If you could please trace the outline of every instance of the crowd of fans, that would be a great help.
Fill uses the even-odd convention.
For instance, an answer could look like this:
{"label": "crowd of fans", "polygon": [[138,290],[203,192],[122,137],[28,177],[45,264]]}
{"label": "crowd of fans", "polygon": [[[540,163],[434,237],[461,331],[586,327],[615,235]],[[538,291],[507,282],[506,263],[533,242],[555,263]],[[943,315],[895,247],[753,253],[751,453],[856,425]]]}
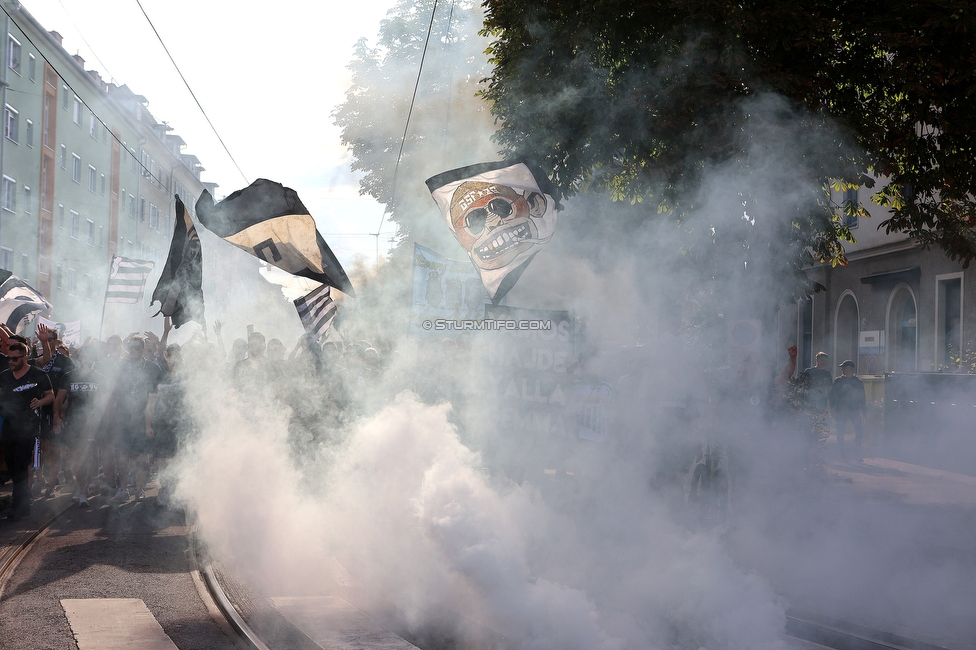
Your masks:
{"label": "crowd of fans", "polygon": [[33,499],[54,497],[59,490],[70,489],[79,506],[86,509],[93,494],[105,497],[115,504],[144,499],[147,479],[154,470],[162,478],[155,504],[163,508],[173,505],[163,469],[193,434],[194,418],[187,402],[191,377],[201,386],[231,389],[244,407],[274,403],[289,408],[289,429],[296,443],[329,435],[351,408],[350,391],[372,381],[389,361],[367,342],[319,344],[303,336],[289,355],[281,340],[254,331],[233,341],[227,354],[219,321],[213,326],[215,336],[209,341],[200,333],[183,346],[167,343],[171,325],[166,318],[162,338],[150,332],[124,337],[113,335],[102,341],[90,339],[76,349],[68,349],[55,330],[39,325],[32,340],[0,326],[0,388],[0,414],[2,418],[0,483],[13,482],[12,502],[6,516],[13,521],[29,515]]}

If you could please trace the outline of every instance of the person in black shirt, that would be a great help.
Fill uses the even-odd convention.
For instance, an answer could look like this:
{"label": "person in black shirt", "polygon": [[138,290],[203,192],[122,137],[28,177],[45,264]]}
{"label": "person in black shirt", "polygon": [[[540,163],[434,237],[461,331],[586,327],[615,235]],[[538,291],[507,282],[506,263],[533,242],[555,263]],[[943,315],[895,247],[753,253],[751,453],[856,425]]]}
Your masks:
{"label": "person in black shirt", "polygon": [[109,428],[116,451],[116,467],[119,485],[114,501],[124,501],[128,499],[128,477],[134,462],[136,473],[136,498],[141,501],[147,470],[147,456],[152,450],[152,436],[151,417],[162,372],[156,364],[144,358],[145,343],[143,337],[136,335],[128,338],[124,345],[129,357],[118,368],[108,408],[110,417]]}
{"label": "person in black shirt", "polygon": [[[54,405],[43,408],[41,412],[40,451],[41,465],[48,464],[48,473],[45,483],[45,496],[52,497],[58,482],[58,477],[63,451],[63,446],[54,427]],[[39,324],[37,328],[37,337],[43,347],[43,356],[37,360],[35,365],[48,374],[56,396],[64,373],[73,369],[74,364],[68,355],[59,350],[60,341],[58,331]]]}
{"label": "person in black shirt", "polygon": [[252,397],[267,394],[269,387],[269,377],[274,378],[275,372],[269,363],[266,354],[266,340],[263,334],[259,332],[252,332],[248,338],[247,344],[248,356],[234,365],[233,374],[233,382],[236,388],[244,394]]}
{"label": "person in black shirt", "polygon": [[830,406],[833,411],[836,424],[838,449],[841,459],[845,457],[844,442],[848,422],[852,423],[855,433],[855,459],[859,462],[863,460],[862,455],[863,420],[866,410],[866,398],[864,386],[861,380],[854,375],[855,363],[851,360],[846,360],[840,365],[843,375],[834,380],[830,395]]}
{"label": "person in black shirt", "polygon": [[154,454],[157,464],[160,485],[156,505],[162,507],[168,506],[171,489],[171,480],[166,470],[170,459],[175,456],[188,437],[192,428],[192,420],[184,403],[186,394],[182,371],[182,350],[178,344],[170,344],[165,348],[163,372],[158,387],[158,398],[155,404],[152,420]]}
{"label": "person in black shirt", "polygon": [[826,410],[828,406],[828,394],[831,388],[832,378],[830,371],[826,369],[829,357],[826,353],[821,351],[816,354],[815,366],[804,370],[799,377],[806,389],[809,408],[816,410]]}
{"label": "person in black shirt", "polygon": [[9,369],[0,374],[0,414],[3,418],[2,450],[13,484],[13,503],[8,518],[16,520],[30,514],[30,500],[29,475],[35,441],[40,429],[40,416],[39,409],[54,402],[54,393],[50,380],[44,372],[28,364],[28,350],[26,344],[16,341],[9,344],[8,361]]}
{"label": "person in black shirt", "polygon": [[77,353],[80,363],[76,368],[64,374],[56,392],[55,413],[55,427],[69,452],[69,463],[76,477],[77,488],[72,500],[78,502],[80,507],[89,508],[87,497],[90,478],[94,468],[97,449],[95,438],[104,409],[105,383],[101,374],[90,368],[88,363],[95,352],[91,347],[82,347]]}

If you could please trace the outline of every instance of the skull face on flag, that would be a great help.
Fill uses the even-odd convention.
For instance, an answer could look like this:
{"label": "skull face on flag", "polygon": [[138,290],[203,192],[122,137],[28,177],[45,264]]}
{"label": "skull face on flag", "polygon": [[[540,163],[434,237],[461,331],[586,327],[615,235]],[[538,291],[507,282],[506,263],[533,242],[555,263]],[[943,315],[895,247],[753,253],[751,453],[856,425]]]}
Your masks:
{"label": "skull face on flag", "polygon": [[468,252],[477,267],[487,270],[495,270],[510,264],[518,255],[530,249],[539,238],[539,226],[535,222],[544,216],[547,203],[545,198],[541,193],[529,190],[520,193],[511,187],[493,183],[469,182],[461,184],[453,194],[451,204],[452,227],[458,240]]}
{"label": "skull face on flag", "polygon": [[490,298],[496,303],[510,290],[531,259],[552,236],[557,218],[556,204],[548,180],[544,178],[545,191],[525,163],[490,163],[467,167],[443,173],[428,180],[427,185],[461,246],[468,252],[469,257],[478,270]]}

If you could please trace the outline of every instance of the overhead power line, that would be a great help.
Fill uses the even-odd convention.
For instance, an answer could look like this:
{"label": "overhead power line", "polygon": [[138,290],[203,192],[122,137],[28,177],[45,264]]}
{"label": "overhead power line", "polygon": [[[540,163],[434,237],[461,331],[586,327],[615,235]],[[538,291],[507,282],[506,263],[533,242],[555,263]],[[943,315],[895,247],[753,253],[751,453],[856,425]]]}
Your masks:
{"label": "overhead power line", "polygon": [[115,81],[115,77],[98,56],[85,37],[80,28],[74,20],[62,1],[63,0],[58,0],[65,14],[74,27],[79,36],[99,64],[114,82]]}
{"label": "overhead power line", "polygon": [[[395,165],[393,179],[393,184],[391,196],[391,205],[395,200],[395,196],[397,181],[398,170],[402,155],[411,117],[415,102],[422,74],[425,59],[431,35],[438,2],[438,0],[434,0],[434,3],[417,76],[403,132]],[[374,234],[377,238],[377,256],[378,254],[378,243],[380,230],[382,226],[385,215],[385,210],[381,217],[377,230]]]}
{"label": "overhead power line", "polygon": [[152,178],[161,187],[165,186],[162,180],[155,176],[152,172],[128,147],[122,140],[118,138],[106,123],[74,88],[62,74],[54,63],[44,55],[42,49],[37,46],[27,32],[7,10],[0,2],[0,7],[6,15],[38,53],[57,75],[60,80],[89,111],[110,136],[119,144],[122,149],[138,163],[148,177]]}
{"label": "overhead power line", "polygon": [[136,2],[170,60],[193,99],[206,120],[211,129],[232,162],[244,180],[245,184],[249,182],[247,177],[242,170],[221,137],[184,76],[148,15],[142,5],[140,0],[136,0]]}

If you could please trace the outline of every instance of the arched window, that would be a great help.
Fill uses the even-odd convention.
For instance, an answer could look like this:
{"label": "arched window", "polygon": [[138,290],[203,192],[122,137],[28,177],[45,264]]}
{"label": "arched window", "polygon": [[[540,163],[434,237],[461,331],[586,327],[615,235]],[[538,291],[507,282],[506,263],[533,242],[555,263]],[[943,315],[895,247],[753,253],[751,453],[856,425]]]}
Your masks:
{"label": "arched window", "polygon": [[887,368],[889,372],[916,372],[917,344],[917,308],[915,298],[909,286],[904,283],[894,288],[889,299],[887,318],[887,341],[888,345],[887,362]]}
{"label": "arched window", "polygon": [[858,372],[859,321],[859,311],[857,302],[853,293],[846,291],[841,297],[837,304],[834,322],[834,353],[832,359],[832,371],[833,375],[839,375],[838,363],[849,358],[855,362],[855,372]]}

